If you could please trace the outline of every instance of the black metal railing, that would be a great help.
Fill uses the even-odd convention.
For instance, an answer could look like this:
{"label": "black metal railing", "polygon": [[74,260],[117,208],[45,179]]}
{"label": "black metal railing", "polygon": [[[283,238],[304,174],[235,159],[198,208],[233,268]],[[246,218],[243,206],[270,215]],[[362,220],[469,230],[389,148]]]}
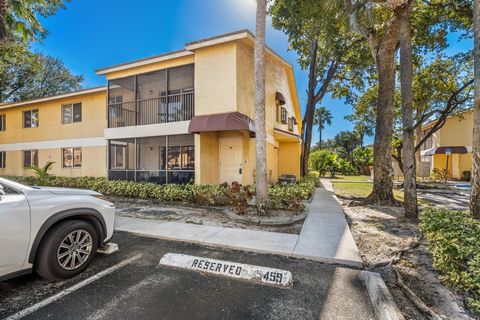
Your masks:
{"label": "black metal railing", "polygon": [[131,102],[117,103],[108,104],[108,127],[110,128],[161,123],[184,121],[192,119],[194,115],[194,92],[179,93],[157,98],[139,100]]}
{"label": "black metal railing", "polygon": [[108,169],[108,180],[126,180],[140,182],[147,182],[161,184],[169,183],[180,184],[186,184],[192,182],[195,178],[195,174],[194,170],[172,170],[168,171],[162,170],[145,170],[123,169]]}

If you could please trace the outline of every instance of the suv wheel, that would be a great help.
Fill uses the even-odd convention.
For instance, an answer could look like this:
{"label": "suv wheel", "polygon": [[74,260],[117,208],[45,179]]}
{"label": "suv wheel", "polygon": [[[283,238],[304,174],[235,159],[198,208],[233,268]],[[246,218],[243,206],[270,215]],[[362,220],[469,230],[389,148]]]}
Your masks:
{"label": "suv wheel", "polygon": [[98,237],[96,229],[90,224],[84,221],[78,220],[72,220],[61,223],[50,230],[42,242],[40,249],[37,255],[36,272],[43,277],[54,280],[68,278],[78,274],[88,267],[98,248]]}

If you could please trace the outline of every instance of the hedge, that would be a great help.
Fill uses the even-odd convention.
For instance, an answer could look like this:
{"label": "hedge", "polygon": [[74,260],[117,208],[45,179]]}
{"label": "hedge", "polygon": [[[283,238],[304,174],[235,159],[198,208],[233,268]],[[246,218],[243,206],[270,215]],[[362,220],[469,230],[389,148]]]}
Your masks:
{"label": "hedge", "polygon": [[468,298],[468,304],[474,311],[480,314],[480,222],[474,219],[468,211],[458,211],[442,209],[425,209],[420,216],[420,229],[429,243],[429,248],[432,254],[434,266],[441,274],[441,279],[447,283],[465,292]]}
{"label": "hedge", "polygon": [[[237,205],[231,201],[232,195],[237,190],[231,185],[204,185],[188,184],[184,185],[172,184],[158,185],[160,184],[127,181],[109,180],[105,178],[83,177],[59,177],[53,176],[49,178],[46,186],[90,189],[108,196],[114,196],[147,199],[151,199],[162,202],[187,202],[205,205]],[[318,178],[314,176],[308,176],[294,184],[280,185],[274,185],[269,187],[269,209],[281,209],[295,211],[301,211],[304,207],[302,201],[307,200],[313,195]],[[7,178],[28,185],[35,185],[36,177],[5,177]],[[249,187],[254,195],[254,187]]]}

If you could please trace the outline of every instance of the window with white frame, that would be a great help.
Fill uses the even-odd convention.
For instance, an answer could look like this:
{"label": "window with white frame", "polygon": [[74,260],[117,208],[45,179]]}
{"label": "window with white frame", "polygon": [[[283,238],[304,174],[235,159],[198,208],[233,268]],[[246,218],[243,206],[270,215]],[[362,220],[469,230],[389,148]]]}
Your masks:
{"label": "window with white frame", "polygon": [[0,168],[5,168],[6,166],[6,153],[5,151],[1,151],[0,154]]}
{"label": "window with white frame", "polygon": [[24,167],[37,166],[38,166],[38,150],[24,150]]}
{"label": "window with white frame", "polygon": [[63,148],[62,151],[62,157],[63,167],[81,167],[82,165],[82,149],[80,148]]}
{"label": "window with white frame", "polygon": [[38,109],[31,109],[33,110],[28,110],[23,112],[23,127],[26,128],[34,128],[39,126],[39,113]]}
{"label": "window with white frame", "polygon": [[81,122],[82,120],[82,107],[81,103],[74,103],[70,104],[62,105],[62,122],[63,124],[67,124],[77,122]]}
{"label": "window with white frame", "polygon": [[4,114],[2,115],[0,115],[0,131],[5,131],[6,129],[6,115]]}

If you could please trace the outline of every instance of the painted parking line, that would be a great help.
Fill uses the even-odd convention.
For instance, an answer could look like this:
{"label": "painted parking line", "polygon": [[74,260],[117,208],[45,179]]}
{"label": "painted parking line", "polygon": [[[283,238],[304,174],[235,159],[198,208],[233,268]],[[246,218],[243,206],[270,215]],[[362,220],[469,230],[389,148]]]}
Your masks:
{"label": "painted parking line", "polygon": [[54,295],[35,304],[12,315],[4,319],[7,320],[12,320],[19,319],[34,312],[47,305],[58,300],[71,293],[101,278],[131,263],[141,258],[143,254],[138,254],[100,272],[72,286],[61,291]]}
{"label": "painted parking line", "polygon": [[159,265],[179,268],[233,278],[265,284],[277,286],[285,288],[292,286],[292,275],[290,271],[233,262],[181,254],[171,253],[167,253],[160,260]]}

